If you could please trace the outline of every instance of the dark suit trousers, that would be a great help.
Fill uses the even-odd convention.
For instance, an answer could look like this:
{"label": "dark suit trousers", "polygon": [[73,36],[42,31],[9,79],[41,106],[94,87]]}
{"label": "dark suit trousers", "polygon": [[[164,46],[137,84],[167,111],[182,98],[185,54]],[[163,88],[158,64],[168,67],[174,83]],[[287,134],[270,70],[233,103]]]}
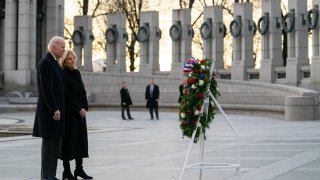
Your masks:
{"label": "dark suit trousers", "polygon": [[157,120],[159,118],[158,113],[158,108],[156,107],[150,107],[149,110],[150,115],[153,120],[153,109],[154,109]]}
{"label": "dark suit trousers", "polygon": [[60,151],[59,144],[59,138],[43,138],[42,140],[41,159],[41,176],[44,177],[54,177],[56,176],[57,164]]}

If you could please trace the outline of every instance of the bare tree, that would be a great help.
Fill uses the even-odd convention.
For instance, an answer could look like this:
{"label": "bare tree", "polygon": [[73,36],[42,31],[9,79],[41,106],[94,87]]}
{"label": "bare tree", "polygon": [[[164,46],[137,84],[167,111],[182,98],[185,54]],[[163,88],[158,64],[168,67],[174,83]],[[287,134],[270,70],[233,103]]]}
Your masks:
{"label": "bare tree", "polygon": [[[103,16],[107,15],[108,12],[111,11],[111,8],[107,8],[104,10],[107,10],[107,12],[103,13],[96,14],[102,10],[99,11],[99,10],[103,5],[104,4],[101,0],[97,0],[93,2],[95,2],[95,3],[93,7],[94,7],[92,11],[92,18],[95,18],[99,16]],[[89,0],[82,0],[82,4],[80,0],[77,1],[79,2],[77,2],[80,8],[81,11],[82,9],[82,15],[88,15],[89,9]],[[110,7],[112,7],[111,5],[110,3]],[[107,6],[109,7],[109,5]],[[81,15],[81,12],[80,13]]]}
{"label": "bare tree", "polygon": [[117,4],[120,9],[120,11],[125,13],[126,14],[129,30],[129,38],[127,42],[128,54],[130,62],[130,66],[129,67],[130,71],[134,71],[136,67],[134,65],[136,59],[139,55],[139,52],[137,46],[138,35],[138,31],[140,24],[140,14],[143,9],[146,9],[147,5],[147,1],[143,0],[119,0],[115,2],[119,3]]}
{"label": "bare tree", "polygon": [[187,1],[183,0],[179,0],[180,7],[182,8],[186,8],[191,9],[192,8],[195,1],[196,0],[191,0]]}
{"label": "bare tree", "polygon": [[82,3],[81,0],[78,0],[77,2],[80,8],[81,11],[82,9],[82,13],[79,13],[83,15],[88,15],[89,0],[82,0]]}
{"label": "bare tree", "polygon": [[[282,30],[282,39],[283,37],[282,46],[282,54],[283,66],[286,66],[288,53],[288,36],[287,32],[283,29]],[[286,10],[284,5],[282,6],[283,8],[281,11],[281,18],[283,19],[287,10]]]}
{"label": "bare tree", "polygon": [[[98,26],[94,21],[95,27],[93,28],[99,28],[99,31],[95,31],[95,35],[94,48],[98,48],[101,53],[101,48],[105,49],[106,47],[105,33],[107,21],[107,13],[125,12],[127,19],[128,38],[127,45],[127,56],[129,59],[130,63],[129,67],[130,71],[134,71],[136,68],[134,65],[136,60],[139,55],[139,45],[137,36],[140,23],[140,15],[141,11],[148,9],[148,0],[110,0],[106,1],[100,0],[91,1],[87,0],[77,0],[80,9],[79,14],[91,14],[94,19],[100,23]],[[233,16],[233,8],[234,2],[238,3],[245,2],[251,2],[248,0],[237,0],[233,1],[227,0],[179,0],[179,5],[181,9],[186,9],[184,8],[192,9],[193,12],[197,12],[195,17],[193,17],[191,23],[195,31],[199,30],[202,22],[203,10],[205,6],[215,6],[217,5],[222,7],[224,12],[224,16],[226,16],[224,23],[228,26]],[[225,38],[225,50],[230,52],[224,54],[233,54],[229,51],[232,49],[232,37],[228,32]],[[201,41],[200,33],[196,32],[193,40],[193,44],[201,49],[203,48],[202,39]],[[287,35],[283,34],[284,38],[283,47],[283,55],[284,63],[285,65],[286,53],[286,36]],[[259,39],[259,35],[255,35],[254,44],[261,43],[255,39]],[[260,4],[261,0],[253,0],[252,3],[256,4]],[[65,33],[70,35],[72,31],[68,28]],[[258,52],[254,52],[254,60],[256,60]],[[254,51],[255,51],[260,48],[256,45]],[[223,59],[230,59],[230,57],[226,57]],[[254,13],[257,12],[254,7]],[[97,37],[98,32],[98,39]]]}
{"label": "bare tree", "polygon": [[[129,35],[127,43],[128,52],[128,56],[130,61],[129,70],[133,72],[136,68],[134,65],[135,61],[139,55],[138,43],[137,39],[138,28],[139,30],[140,13],[144,7],[145,10],[149,1],[143,0],[107,0],[109,1],[98,0],[94,1],[94,4],[89,6],[89,0],[76,0],[79,7],[79,14],[86,15],[91,14],[93,19],[96,19],[101,25],[95,28],[100,28],[100,34],[99,39],[95,38],[94,44],[104,49],[106,48],[106,44],[104,36],[105,29],[107,22],[107,14],[110,13],[123,12],[126,14],[128,25],[129,31]],[[66,34],[71,37],[71,32],[70,28],[65,27]],[[68,26],[72,26],[71,24]]]}
{"label": "bare tree", "polygon": [[[107,20],[107,13],[110,13],[114,7],[114,5],[108,2],[101,0],[90,1],[88,0],[75,0],[77,1],[73,1],[79,6],[76,7],[79,13],[77,14],[82,15],[91,15],[92,17],[92,22],[94,25],[92,29],[94,35],[93,48],[93,53],[94,55],[101,54],[102,54],[102,53],[101,49],[105,49],[106,45],[106,42],[104,34],[106,26]],[[74,29],[73,24],[74,18],[72,17],[65,17],[64,23],[65,25],[64,30],[66,39],[69,40],[69,47],[72,48],[72,44],[71,37]],[[104,52],[104,56],[106,56]]]}
{"label": "bare tree", "polygon": [[[205,0],[198,0],[197,3],[193,0],[179,0],[179,4],[181,9],[189,8],[190,9],[198,11],[197,15],[196,16],[191,23],[194,30],[198,31],[201,25],[203,15],[203,11],[204,7],[209,6],[221,6],[226,13],[232,16],[233,14],[232,5],[234,4],[227,0],[212,0],[212,4],[209,3]],[[193,39],[193,44],[201,49],[203,49],[203,43],[200,36],[200,33],[195,33],[195,35]]]}
{"label": "bare tree", "polygon": [[[235,3],[240,3],[240,0],[235,0]],[[251,1],[247,0],[246,2],[250,2]],[[241,2],[244,2],[244,0],[241,0]]]}

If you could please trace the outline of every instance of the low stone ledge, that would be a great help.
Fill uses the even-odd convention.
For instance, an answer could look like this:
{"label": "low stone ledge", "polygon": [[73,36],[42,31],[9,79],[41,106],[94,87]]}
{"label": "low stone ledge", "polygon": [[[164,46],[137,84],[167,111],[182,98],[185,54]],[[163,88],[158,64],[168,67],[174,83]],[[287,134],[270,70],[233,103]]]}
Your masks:
{"label": "low stone ledge", "polygon": [[[95,108],[120,108],[120,103],[89,103],[89,109],[90,107]],[[179,108],[179,104],[178,103],[174,104],[168,103],[159,103],[159,108],[173,108],[177,109]],[[130,107],[135,108],[146,108],[146,103],[135,103]]]}
{"label": "low stone ledge", "polygon": [[9,112],[26,111],[35,111],[36,109],[36,104],[0,104],[0,112]]}
{"label": "low stone ledge", "polygon": [[36,104],[37,102],[37,97],[31,97],[29,98],[9,98],[9,103],[12,104]]}
{"label": "low stone ledge", "polygon": [[244,105],[240,104],[223,104],[221,105],[223,109],[231,109],[246,110],[259,111],[263,111],[276,112],[283,113],[285,112],[285,108],[283,106],[269,105],[253,104],[249,105],[245,104]]}
{"label": "low stone ledge", "polygon": [[[257,115],[273,117],[284,119],[284,115],[285,107],[283,106],[258,105],[254,105],[232,104],[220,104],[223,110],[227,113],[245,114],[252,115]],[[6,112],[27,111],[35,111],[36,109],[36,105],[16,104],[3,104],[1,105],[0,106],[0,112]],[[89,103],[89,110],[96,109],[119,109],[120,111],[120,104],[118,103]],[[169,103],[160,103],[159,106],[159,110],[168,111],[174,111],[178,112],[179,110],[179,104],[177,103],[173,104]],[[134,103],[132,107],[133,110],[146,110],[145,103]],[[216,111],[219,113],[219,110]]]}
{"label": "low stone ledge", "polygon": [[285,103],[285,119],[288,120],[313,120],[318,119],[318,108],[319,104],[318,99],[313,96],[286,96]]}

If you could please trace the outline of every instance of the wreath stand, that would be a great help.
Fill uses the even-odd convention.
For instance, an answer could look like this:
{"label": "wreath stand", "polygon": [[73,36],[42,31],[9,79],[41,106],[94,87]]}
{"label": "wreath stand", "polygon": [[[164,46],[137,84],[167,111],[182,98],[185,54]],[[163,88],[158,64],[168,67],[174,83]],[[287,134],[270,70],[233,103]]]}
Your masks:
{"label": "wreath stand", "polygon": [[[199,180],[202,180],[203,173],[203,169],[230,169],[234,168],[235,170],[235,175],[238,175],[240,172],[240,152],[238,138],[238,133],[229,119],[214,96],[213,95],[210,90],[210,85],[207,89],[207,92],[209,96],[205,100],[201,111],[205,111],[206,116],[208,113],[209,102],[209,97],[215,102],[211,104],[216,106],[219,110],[224,116],[228,124],[232,130],[234,134],[236,146],[236,161],[238,161],[234,164],[224,163],[207,163],[203,161],[204,159],[204,155],[205,141],[201,126],[198,120],[197,127],[200,128],[199,143],[200,146],[199,151],[199,162],[194,164],[187,164],[195,137],[197,130],[197,129],[193,132],[192,137],[190,141],[189,146],[182,169],[179,180],[183,180],[184,174],[186,169],[199,169],[200,171],[199,176]],[[212,64],[210,68],[210,73],[212,76],[214,65],[215,64]]]}

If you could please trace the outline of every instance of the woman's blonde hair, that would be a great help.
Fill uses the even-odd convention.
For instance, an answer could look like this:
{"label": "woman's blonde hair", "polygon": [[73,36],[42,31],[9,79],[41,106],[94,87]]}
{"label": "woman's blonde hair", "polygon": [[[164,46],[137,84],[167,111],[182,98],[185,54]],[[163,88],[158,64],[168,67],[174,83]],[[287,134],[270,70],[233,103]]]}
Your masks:
{"label": "woman's blonde hair", "polygon": [[61,59],[60,60],[60,65],[63,70],[65,67],[65,62],[67,59],[69,55],[73,55],[77,61],[77,57],[75,52],[71,49],[66,49]]}

